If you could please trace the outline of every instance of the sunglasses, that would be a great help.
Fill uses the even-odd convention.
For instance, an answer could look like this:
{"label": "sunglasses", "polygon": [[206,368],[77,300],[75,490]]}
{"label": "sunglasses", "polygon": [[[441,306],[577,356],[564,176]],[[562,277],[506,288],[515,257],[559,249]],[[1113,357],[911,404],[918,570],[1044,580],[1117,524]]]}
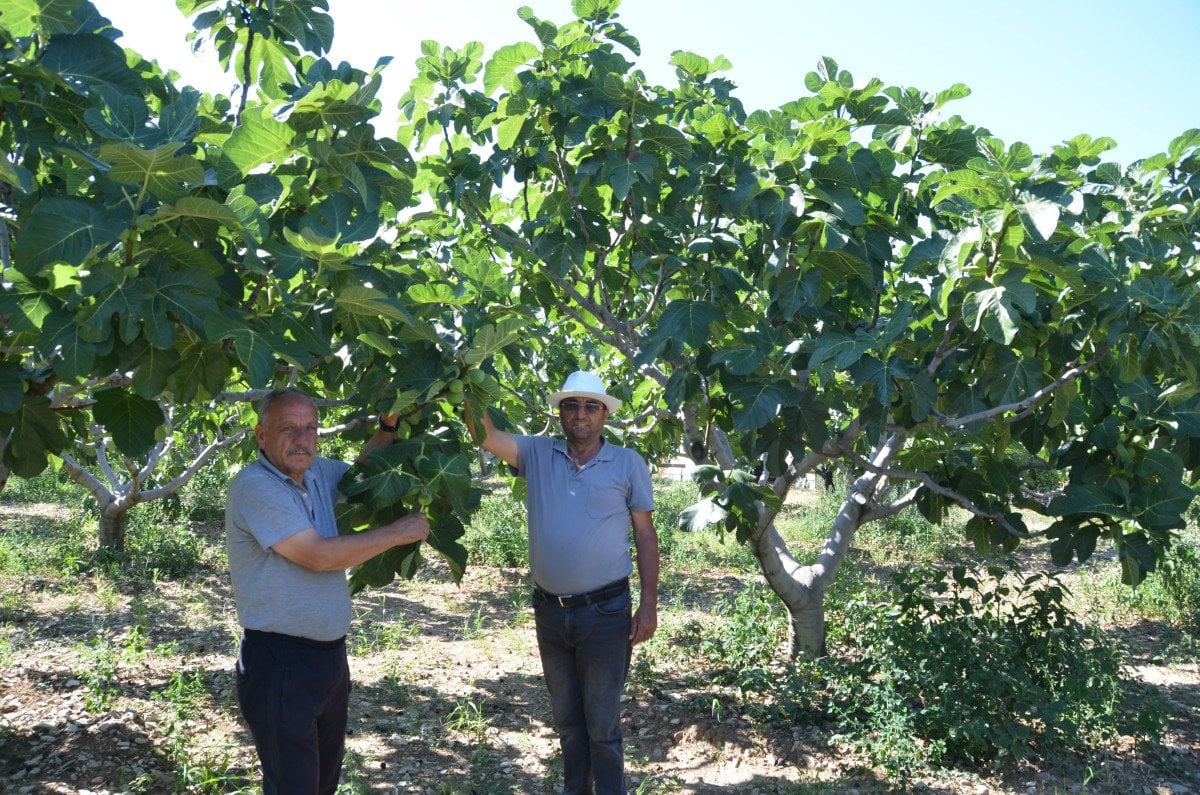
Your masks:
{"label": "sunglasses", "polygon": [[562,413],[569,414],[577,413],[585,409],[589,414],[596,414],[606,408],[604,404],[598,401],[590,400],[583,402],[572,399],[568,399],[560,402],[559,409]]}

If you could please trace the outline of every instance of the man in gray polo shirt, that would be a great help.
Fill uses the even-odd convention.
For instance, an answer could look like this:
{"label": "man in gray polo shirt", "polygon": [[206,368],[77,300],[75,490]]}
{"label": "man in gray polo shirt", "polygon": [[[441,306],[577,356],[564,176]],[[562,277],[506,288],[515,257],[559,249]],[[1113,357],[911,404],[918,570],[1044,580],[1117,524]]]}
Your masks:
{"label": "man in gray polo shirt", "polygon": [[[236,669],[239,704],[253,736],[262,768],[264,793],[335,793],[340,775],[348,712],[349,676],[344,639],[350,627],[352,605],[345,570],[395,546],[423,541],[430,533],[427,517],[414,513],[375,529],[339,537],[334,516],[338,482],[350,464],[316,456],[318,413],[312,398],[295,389],[274,390],[259,403],[255,435],[261,449],[257,460],[237,474],[228,488],[226,518],[228,558],[239,621],[244,630]],[[364,446],[360,459],[376,447],[390,442],[396,429],[393,418],[380,418],[378,431]]]}
{"label": "man in gray polo shirt", "polygon": [[[480,419],[483,439],[468,412],[467,424],[477,444],[508,463],[527,483],[528,536],[538,646],[564,760],[564,793],[625,794],[620,701],[634,646],[652,636],[657,626],[658,542],[652,519],[653,501],[648,465],[636,451],[607,442],[602,435],[606,417],[621,406],[593,373],[571,373],[562,390],[549,396],[550,408],[557,413],[565,439],[515,435],[497,429],[485,410]],[[634,565],[629,551],[631,531],[636,552],[641,597],[637,611],[633,613],[628,579]]]}

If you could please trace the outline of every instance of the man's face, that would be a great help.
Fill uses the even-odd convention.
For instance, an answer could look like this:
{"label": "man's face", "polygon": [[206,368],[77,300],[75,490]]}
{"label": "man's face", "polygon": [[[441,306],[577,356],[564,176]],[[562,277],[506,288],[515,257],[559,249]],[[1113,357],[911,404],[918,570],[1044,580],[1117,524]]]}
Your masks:
{"label": "man's face", "polygon": [[315,458],[318,425],[316,408],[303,399],[282,397],[274,401],[269,409],[266,426],[260,424],[255,427],[255,434],[260,447],[268,459],[275,467],[298,483],[302,483],[304,474]]}
{"label": "man's face", "polygon": [[608,412],[607,407],[601,402],[593,399],[579,398],[567,398],[560,402],[559,407],[560,424],[566,437],[570,440],[580,442],[592,441],[601,435]]}

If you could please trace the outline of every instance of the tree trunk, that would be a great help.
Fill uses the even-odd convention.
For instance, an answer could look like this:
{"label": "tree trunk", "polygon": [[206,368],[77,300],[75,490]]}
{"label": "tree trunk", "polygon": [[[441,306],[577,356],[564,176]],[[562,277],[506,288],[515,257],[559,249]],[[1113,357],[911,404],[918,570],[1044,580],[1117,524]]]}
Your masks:
{"label": "tree trunk", "polygon": [[[4,455],[12,434],[11,430],[8,434],[0,436],[0,492],[3,492],[10,475],[10,469],[4,462]],[[0,221],[0,227],[4,223]]]}
{"label": "tree trunk", "polygon": [[101,552],[112,553],[123,553],[125,549],[125,538],[128,519],[128,508],[111,505],[101,508],[99,522],[99,547]]}
{"label": "tree trunk", "polygon": [[[824,597],[845,558],[872,495],[884,479],[877,475],[866,472],[853,483],[831,525],[821,553],[815,563],[803,566],[791,555],[786,543],[775,528],[774,521],[777,512],[762,510],[757,531],[750,540],[752,550],[768,585],[784,604],[789,614],[789,652],[791,660],[819,658],[826,653]],[[732,468],[735,459],[726,435],[717,428],[711,436],[713,458],[726,469]],[[795,481],[795,475],[777,480],[774,488],[782,501]],[[883,448],[881,463],[885,461],[889,451]]]}
{"label": "tree trunk", "polygon": [[844,561],[863,514],[862,488],[871,484],[873,478],[862,478],[850,491],[833,521],[818,561],[810,565],[801,565],[790,555],[785,542],[775,528],[773,522],[767,524],[752,541],[752,549],[768,584],[785,605],[789,616],[789,650],[791,659],[814,659],[824,655],[826,650],[824,596]]}

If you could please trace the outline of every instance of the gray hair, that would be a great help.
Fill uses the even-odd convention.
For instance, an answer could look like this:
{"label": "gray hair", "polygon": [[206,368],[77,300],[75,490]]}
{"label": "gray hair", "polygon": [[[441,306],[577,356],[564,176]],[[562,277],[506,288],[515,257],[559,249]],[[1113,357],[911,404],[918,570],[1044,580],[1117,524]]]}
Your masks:
{"label": "gray hair", "polygon": [[258,401],[256,409],[258,416],[258,424],[265,428],[268,427],[267,419],[271,408],[277,400],[281,399],[302,401],[307,403],[315,409],[317,408],[315,400],[308,394],[293,387],[274,389]]}

